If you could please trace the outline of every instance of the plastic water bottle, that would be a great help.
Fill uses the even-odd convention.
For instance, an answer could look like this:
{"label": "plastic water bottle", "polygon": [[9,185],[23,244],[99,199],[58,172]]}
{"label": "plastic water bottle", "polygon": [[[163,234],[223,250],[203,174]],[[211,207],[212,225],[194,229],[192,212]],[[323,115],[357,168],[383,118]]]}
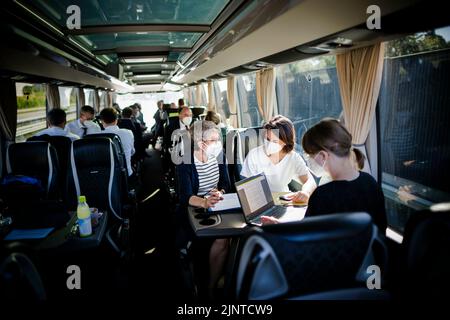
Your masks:
{"label": "plastic water bottle", "polygon": [[88,204],[87,205],[85,196],[79,196],[79,200],[77,210],[77,215],[79,228],[79,232],[81,237],[87,237],[91,235],[92,233],[91,217],[91,213]]}

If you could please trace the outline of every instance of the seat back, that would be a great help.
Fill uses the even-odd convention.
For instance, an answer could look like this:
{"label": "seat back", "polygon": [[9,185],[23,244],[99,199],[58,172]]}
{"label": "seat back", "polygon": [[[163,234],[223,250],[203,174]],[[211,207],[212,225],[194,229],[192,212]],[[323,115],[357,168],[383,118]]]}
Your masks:
{"label": "seat back", "polygon": [[122,219],[122,203],[126,192],[121,185],[121,179],[122,169],[113,143],[110,138],[104,137],[75,140],[72,145],[71,156],[71,162],[73,177],[74,192],[72,198],[75,203],[80,195],[86,196],[87,202],[90,206],[109,210],[114,216],[120,220]]}
{"label": "seat back", "polygon": [[448,276],[448,270],[450,270],[450,203],[433,206],[438,210],[432,208],[432,211],[426,211],[418,212],[408,222],[405,228],[403,243],[405,250],[405,267],[403,289],[408,297],[416,299],[420,298],[431,299],[441,299],[448,296],[448,289],[450,286],[450,279]]}
{"label": "seat back", "polygon": [[63,199],[67,199],[68,181],[68,173],[71,174],[70,159],[70,153],[72,144],[72,140],[70,138],[62,136],[57,136],[42,135],[38,136],[34,136],[27,139],[27,141],[45,141],[55,148],[58,157],[59,171],[58,180],[58,184],[61,190],[61,195]]}
{"label": "seat back", "polygon": [[114,146],[114,149],[117,154],[119,162],[119,163],[122,167],[126,169],[127,168],[126,161],[125,153],[121,141],[120,137],[117,134],[113,133],[99,133],[97,134],[92,134],[86,135],[82,138],[85,139],[89,139],[93,138],[95,139],[100,137],[104,137],[109,138],[112,142]]}
{"label": "seat back", "polygon": [[45,198],[56,198],[57,190],[57,181],[59,165],[58,162],[58,157],[55,148],[51,146],[48,142],[23,142],[9,145],[6,155],[6,162],[7,174],[17,176],[22,175],[36,178],[40,181],[45,192]]}
{"label": "seat back", "polygon": [[239,299],[261,299],[288,298],[334,290],[356,287],[366,287],[365,281],[370,274],[366,273],[367,267],[375,263],[371,252],[377,231],[368,213],[351,213],[349,214],[338,214],[306,218],[300,222],[277,224],[258,229],[246,238],[240,256],[236,279],[236,294]]}
{"label": "seat back", "polygon": [[234,130],[230,130],[227,135],[226,140],[227,150],[226,148],[227,155],[228,167],[232,186],[234,186],[234,183],[240,181],[241,179],[240,173],[245,159],[250,150],[260,145],[262,136],[261,132],[262,132],[261,127],[251,128]]}

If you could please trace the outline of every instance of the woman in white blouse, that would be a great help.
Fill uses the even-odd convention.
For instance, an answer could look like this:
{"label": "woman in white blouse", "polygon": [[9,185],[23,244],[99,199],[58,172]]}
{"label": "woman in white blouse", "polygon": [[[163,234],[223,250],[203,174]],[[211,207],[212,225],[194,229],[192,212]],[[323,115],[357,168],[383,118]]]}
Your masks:
{"label": "woman in white blouse", "polygon": [[265,174],[272,192],[289,192],[288,185],[292,179],[297,177],[303,185],[302,190],[286,196],[296,202],[308,202],[310,194],[315,190],[316,184],[305,163],[301,156],[294,150],[295,142],[295,130],[291,121],[287,118],[278,114],[264,125],[265,133],[264,145],[255,148],[250,150],[244,162],[241,172],[241,176],[248,177],[261,173]]}

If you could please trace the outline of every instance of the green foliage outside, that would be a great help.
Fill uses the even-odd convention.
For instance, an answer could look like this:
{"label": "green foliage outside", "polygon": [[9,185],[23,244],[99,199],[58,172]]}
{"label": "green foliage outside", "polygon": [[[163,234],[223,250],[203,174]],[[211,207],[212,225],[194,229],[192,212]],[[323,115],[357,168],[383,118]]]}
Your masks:
{"label": "green foliage outside", "polygon": [[25,109],[30,108],[45,107],[46,103],[46,97],[44,87],[41,85],[35,85],[31,86],[24,86],[22,90],[23,96],[17,96],[17,103],[18,109]]}
{"label": "green foliage outside", "polygon": [[388,42],[386,48],[385,57],[395,57],[418,53],[422,52],[433,51],[443,49],[450,48],[450,42],[446,42],[443,36],[437,34],[433,31],[429,31],[427,32],[419,33],[394,40]]}

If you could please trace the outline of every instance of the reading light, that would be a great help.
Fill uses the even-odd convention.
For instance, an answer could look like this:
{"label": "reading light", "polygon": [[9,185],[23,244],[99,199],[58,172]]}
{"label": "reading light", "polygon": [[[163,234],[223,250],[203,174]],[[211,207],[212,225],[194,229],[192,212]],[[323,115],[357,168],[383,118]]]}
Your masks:
{"label": "reading light", "polygon": [[141,58],[123,58],[124,62],[127,63],[147,63],[160,62],[164,62],[165,58],[166,57],[143,57]]}

